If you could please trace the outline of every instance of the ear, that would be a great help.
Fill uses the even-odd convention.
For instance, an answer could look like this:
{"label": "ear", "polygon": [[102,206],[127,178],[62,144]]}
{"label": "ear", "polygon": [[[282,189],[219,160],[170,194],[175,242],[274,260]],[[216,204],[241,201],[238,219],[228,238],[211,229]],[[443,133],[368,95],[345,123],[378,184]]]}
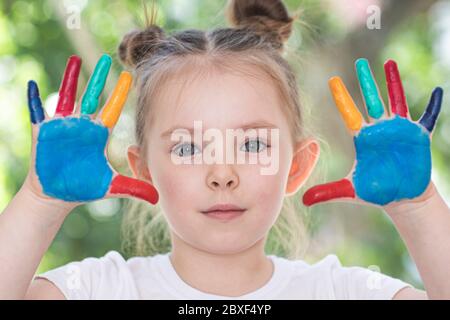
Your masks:
{"label": "ear", "polygon": [[131,170],[133,174],[133,177],[138,179],[145,180],[150,183],[153,184],[151,176],[147,166],[142,164],[142,158],[140,152],[140,148],[136,145],[130,145],[128,148],[127,152],[128,158],[128,163]]}
{"label": "ear", "polygon": [[318,160],[320,152],[320,147],[317,141],[313,138],[309,138],[296,144],[287,183],[286,190],[286,195],[291,195],[297,192],[300,188],[305,182],[308,178],[313,170]]}

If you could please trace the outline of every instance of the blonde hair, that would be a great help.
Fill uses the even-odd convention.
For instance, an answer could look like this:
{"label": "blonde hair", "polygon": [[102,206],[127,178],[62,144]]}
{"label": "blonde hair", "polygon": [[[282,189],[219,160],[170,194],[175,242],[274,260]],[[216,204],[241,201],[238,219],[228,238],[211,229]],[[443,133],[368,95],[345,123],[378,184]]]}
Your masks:
{"label": "blonde hair", "polygon": [[[198,64],[203,67],[196,70],[204,70],[205,66],[256,76],[251,70],[261,71],[274,82],[285,106],[283,110],[289,123],[293,144],[306,138],[306,130],[295,73],[288,63],[282,56],[286,42],[292,33],[293,23],[297,17],[291,17],[281,0],[230,0],[227,9],[227,15],[232,27],[215,29],[210,31],[184,30],[167,36],[163,29],[154,24],[155,18],[154,9],[150,21],[145,29],[132,31],[125,35],[118,49],[119,57],[125,65],[134,69],[138,95],[135,128],[136,142],[143,157],[147,156],[145,131],[156,117],[150,113],[153,104],[165,83],[175,75]],[[122,225],[122,240],[123,250],[129,255],[152,255],[169,252],[172,248],[168,224],[158,205],[153,207],[141,201],[128,199]],[[304,254],[308,237],[305,224],[306,210],[301,205],[300,197],[296,194],[284,198],[282,210],[276,222],[272,227],[268,235],[265,249],[266,253],[294,259],[300,257]],[[144,158],[139,165],[144,166],[147,162]]]}

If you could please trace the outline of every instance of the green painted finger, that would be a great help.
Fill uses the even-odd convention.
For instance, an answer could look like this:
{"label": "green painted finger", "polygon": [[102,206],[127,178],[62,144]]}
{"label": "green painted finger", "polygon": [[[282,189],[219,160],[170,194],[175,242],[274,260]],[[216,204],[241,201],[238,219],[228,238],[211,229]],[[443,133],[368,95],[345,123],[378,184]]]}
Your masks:
{"label": "green painted finger", "polygon": [[103,90],[112,62],[111,56],[104,54],[99,60],[92,74],[82,99],[81,108],[81,114],[92,114],[96,112],[99,102],[99,98]]}
{"label": "green painted finger", "polygon": [[367,59],[361,59],[356,60],[356,69],[357,75],[359,82],[363,95],[367,110],[370,117],[378,119],[383,115],[384,111],[384,106],[379,94],[378,88],[375,81],[368,63]]}

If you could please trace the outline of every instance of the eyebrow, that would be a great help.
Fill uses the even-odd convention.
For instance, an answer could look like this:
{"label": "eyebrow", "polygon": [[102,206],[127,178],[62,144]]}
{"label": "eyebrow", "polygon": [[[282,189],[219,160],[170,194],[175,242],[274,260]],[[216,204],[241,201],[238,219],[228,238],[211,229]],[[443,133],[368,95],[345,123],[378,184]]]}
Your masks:
{"label": "eyebrow", "polygon": [[[249,129],[268,128],[277,128],[277,126],[273,124],[263,120],[258,120],[260,121],[256,121],[248,123],[247,123],[238,128],[233,128],[236,129],[242,129],[245,131]],[[178,129],[184,129],[191,133],[192,135],[194,132],[194,128],[189,127],[185,127],[181,125],[177,125],[172,127],[161,134],[161,138],[166,138],[171,135],[172,132]]]}

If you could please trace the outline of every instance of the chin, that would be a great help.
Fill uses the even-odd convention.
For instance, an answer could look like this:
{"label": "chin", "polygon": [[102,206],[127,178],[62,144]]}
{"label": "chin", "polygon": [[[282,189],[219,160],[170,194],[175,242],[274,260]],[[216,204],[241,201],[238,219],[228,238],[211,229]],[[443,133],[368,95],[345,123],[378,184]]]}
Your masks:
{"label": "chin", "polygon": [[247,249],[253,245],[257,241],[251,241],[247,238],[243,237],[242,233],[239,235],[232,236],[230,235],[218,235],[210,237],[205,237],[201,239],[197,239],[198,246],[201,250],[216,254],[232,254],[241,252]]}

